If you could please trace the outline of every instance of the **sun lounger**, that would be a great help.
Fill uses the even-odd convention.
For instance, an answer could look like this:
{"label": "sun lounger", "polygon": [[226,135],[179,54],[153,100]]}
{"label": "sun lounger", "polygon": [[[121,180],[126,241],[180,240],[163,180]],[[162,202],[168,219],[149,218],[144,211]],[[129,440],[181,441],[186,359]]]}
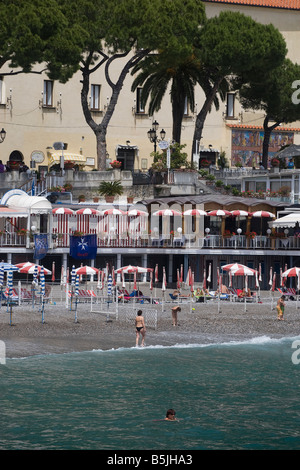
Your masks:
{"label": "sun lounger", "polygon": [[283,294],[287,299],[294,300],[295,300],[297,294],[296,293],[295,289],[289,288],[285,289],[285,290],[278,288],[277,287],[277,291],[280,293],[281,297]]}

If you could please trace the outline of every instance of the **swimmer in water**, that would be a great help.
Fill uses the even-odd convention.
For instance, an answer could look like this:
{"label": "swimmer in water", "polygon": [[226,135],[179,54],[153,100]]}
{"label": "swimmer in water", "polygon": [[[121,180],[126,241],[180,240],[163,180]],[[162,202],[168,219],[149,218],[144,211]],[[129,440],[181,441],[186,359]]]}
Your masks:
{"label": "swimmer in water", "polygon": [[175,414],[176,414],[174,409],[168,409],[166,413],[166,416],[165,420],[172,421],[176,421],[177,419],[175,418]]}

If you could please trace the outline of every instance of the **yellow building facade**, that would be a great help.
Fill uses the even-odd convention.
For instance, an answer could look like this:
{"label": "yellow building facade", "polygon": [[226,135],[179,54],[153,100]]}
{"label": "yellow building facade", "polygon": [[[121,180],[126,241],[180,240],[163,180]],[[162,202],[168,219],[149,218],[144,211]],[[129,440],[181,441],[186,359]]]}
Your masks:
{"label": "yellow building facade", "polygon": [[[18,156],[29,166],[33,160],[37,168],[47,169],[51,164],[59,162],[62,151],[55,149],[53,144],[57,142],[68,143],[64,151],[64,160],[72,160],[86,169],[93,169],[96,164],[96,137],[85,121],[81,106],[81,75],[79,71],[67,84],[50,81],[44,73],[38,74],[3,75],[1,80],[0,125],[7,133],[4,141],[0,146],[0,158],[4,163]],[[147,133],[155,119],[159,123],[158,132],[163,128],[166,132],[166,141],[172,137],[172,117],[170,100],[168,92],[164,98],[161,110],[151,117],[139,105],[139,92],[131,93],[132,76],[128,75],[126,79],[113,116],[108,127],[107,138],[108,160],[121,159],[124,169],[147,170],[151,165],[153,159],[150,155],[154,148],[148,138]],[[233,165],[240,161],[245,166],[251,166],[258,162],[263,118],[263,112],[247,112],[242,109],[234,95],[230,95],[217,112],[213,109],[206,120],[198,152],[225,151],[227,159]],[[281,31],[287,43],[288,56],[292,61],[300,63],[299,43],[300,39],[300,1],[264,1],[205,1],[206,13],[208,17],[218,15],[221,10],[239,11],[264,24],[271,23]],[[105,81],[104,72],[101,68],[91,77],[89,102],[95,122],[101,122],[111,95],[109,87]],[[293,143],[300,144],[300,121],[283,127],[274,133],[272,152],[285,143]],[[196,114],[187,113],[183,119],[181,143],[187,145],[185,150],[190,157]],[[196,113],[201,109],[204,96],[199,86],[196,91]],[[121,66],[117,64],[114,70],[116,77]],[[43,66],[36,66],[35,71],[41,70]],[[8,68],[3,68],[1,72],[9,72]]]}

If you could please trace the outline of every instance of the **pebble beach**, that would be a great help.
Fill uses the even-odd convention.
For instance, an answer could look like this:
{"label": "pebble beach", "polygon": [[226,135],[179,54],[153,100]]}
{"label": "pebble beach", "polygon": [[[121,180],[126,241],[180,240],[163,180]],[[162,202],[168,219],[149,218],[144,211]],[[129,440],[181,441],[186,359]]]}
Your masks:
{"label": "pebble beach", "polygon": [[152,305],[128,304],[121,305],[117,316],[110,306],[109,314],[97,311],[97,304],[91,309],[90,303],[79,303],[76,314],[65,306],[65,302],[58,299],[45,304],[43,319],[38,302],[33,308],[32,303],[12,306],[12,314],[4,304],[0,310],[0,338],[5,344],[7,358],[97,350],[103,350],[135,347],[134,309],[141,308],[145,313],[149,309],[156,311],[157,322],[155,326],[147,326],[147,312],[146,316],[146,346],[154,345],[170,346],[178,344],[203,344],[242,341],[264,336],[272,338],[295,337],[300,334],[300,302],[290,300],[286,302],[284,321],[278,321],[275,307],[279,294],[275,293],[272,303],[269,292],[261,292],[261,303],[255,302],[250,303],[223,301],[211,300],[205,303],[184,302],[180,303],[181,310],[178,314],[178,326],[173,327],[171,317],[171,308],[177,303],[167,302]]}

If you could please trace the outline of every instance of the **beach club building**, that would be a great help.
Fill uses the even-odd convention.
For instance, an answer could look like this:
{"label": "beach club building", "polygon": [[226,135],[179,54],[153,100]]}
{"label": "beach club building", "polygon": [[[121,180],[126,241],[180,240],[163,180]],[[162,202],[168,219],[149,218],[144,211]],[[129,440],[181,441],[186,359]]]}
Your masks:
{"label": "beach club building", "polygon": [[[81,76],[79,71],[65,84],[50,80],[44,73],[11,75],[9,67],[3,66],[0,75],[0,125],[6,132],[6,138],[1,144],[1,158],[4,163],[8,161],[22,161],[40,171],[49,171],[54,164],[59,164],[62,152],[54,148],[53,144],[60,141],[68,145],[64,150],[64,159],[86,170],[91,170],[97,166],[96,149],[96,138],[84,118],[81,105]],[[120,160],[123,170],[147,172],[152,163],[153,144],[147,136],[155,120],[158,124],[157,133],[164,129],[166,141],[172,138],[172,111],[168,91],[163,100],[161,110],[153,116],[149,115],[147,106],[143,109],[140,103],[140,88],[135,92],[130,91],[133,78],[130,74],[126,79],[113,116],[107,129],[107,161]],[[264,113],[259,111],[246,111],[240,106],[235,92],[229,92],[217,111],[213,108],[206,119],[202,138],[193,160],[198,164],[201,159],[207,159],[214,165],[220,152],[224,151],[230,165],[240,164],[245,167],[258,166],[261,157]],[[289,59],[300,64],[299,44],[300,40],[300,0],[204,0],[207,17],[218,15],[223,10],[238,11],[264,24],[272,23],[282,34],[286,41]],[[105,79],[104,72],[101,68],[91,76],[90,84],[89,105],[95,123],[100,123],[104,117],[111,94],[110,89]],[[196,108],[193,114],[186,106],[182,127],[181,143],[186,145],[185,151],[191,155],[196,116],[199,112],[204,101],[204,95],[199,85],[195,91]],[[284,124],[273,131],[270,148],[270,157],[283,145],[291,143],[300,144],[300,122]],[[114,65],[113,74],[118,72],[120,65]],[[35,72],[40,69],[36,65]]]}
{"label": "beach club building", "polygon": [[[116,270],[123,266],[133,265],[151,268],[158,266],[158,282],[162,282],[163,270],[165,270],[167,283],[170,288],[175,286],[178,273],[182,269],[185,277],[190,267],[194,275],[194,283],[201,285],[206,275],[210,278],[210,287],[217,288],[217,270],[226,264],[239,262],[262,272],[261,288],[268,289],[270,267],[279,276],[281,269],[299,264],[300,232],[298,221],[273,227],[278,215],[294,214],[298,210],[283,203],[248,198],[212,195],[182,196],[144,200],[132,206],[121,202],[113,205],[104,202],[100,204],[51,204],[47,198],[39,196],[30,196],[20,189],[8,191],[2,198],[0,209],[0,251],[2,260],[14,264],[29,261],[40,264],[53,271],[54,266],[53,280],[61,282],[61,267],[65,272],[83,264],[103,269]],[[147,275],[142,273],[141,280],[147,280]]]}

